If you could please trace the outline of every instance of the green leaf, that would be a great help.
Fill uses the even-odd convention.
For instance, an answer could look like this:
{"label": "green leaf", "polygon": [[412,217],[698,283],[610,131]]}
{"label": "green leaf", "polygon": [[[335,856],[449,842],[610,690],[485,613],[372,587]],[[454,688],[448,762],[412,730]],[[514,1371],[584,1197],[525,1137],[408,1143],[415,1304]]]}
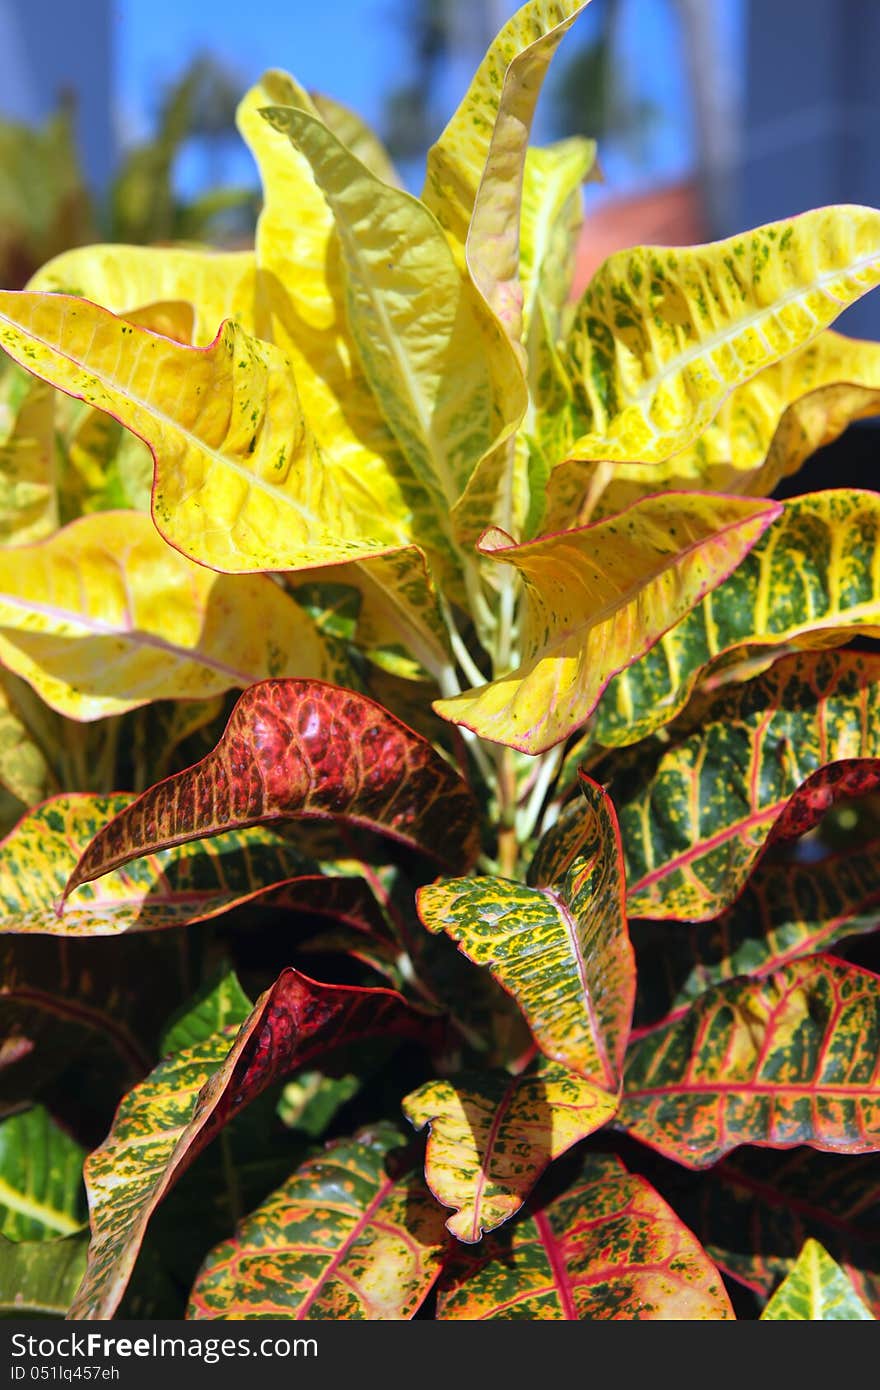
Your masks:
{"label": "green leaf", "polygon": [[228,1028],[241,1026],[253,1009],[253,1003],[244,992],[234,971],[221,967],[200,989],[195,997],[180,1008],[167,1023],[159,1044],[159,1052],[163,1057],[209,1041],[214,1035]]}
{"label": "green leaf", "polygon": [[215,1248],[204,1262],[191,1293],[186,1317],[195,1319],[266,1318],[352,1320],[400,1320],[412,1318],[436,1279],[447,1243],[441,1215],[411,1164],[394,1163],[394,1150],[402,1144],[401,1134],[392,1125],[380,1124],[350,1139],[340,1140],[306,1163],[236,1230],[235,1238]]}
{"label": "green leaf", "polygon": [[826,950],[839,941],[876,930],[880,919],[880,842],[876,842],[809,864],[768,862],[758,867],[734,905],[710,923],[632,923],[630,928],[638,964],[639,995],[635,1014],[640,1024],[654,1023],[668,1012],[696,1000],[707,988],[738,976],[764,977],[794,959]]}
{"label": "green leaf", "polygon": [[77,1318],[106,1318],[112,1315],[126,1287],[152,1213],[185,1169],[232,1118],[277,1080],[319,1058],[338,1045],[376,1036],[426,1037],[426,1020],[408,1008],[400,996],[390,991],[319,984],[288,968],[260,998],[237,1034],[231,1027],[162,1061],[121,1103],[108,1138],[86,1160],[85,1172],[93,1231],[87,1273],[70,1315]]}
{"label": "green leaf", "polygon": [[468,279],[461,276],[440,225],[419,200],[376,179],[316,118],[296,108],[272,107],[262,115],[306,157],[334,215],[346,268],[349,323],[367,380],[412,469],[428,489],[439,514],[445,516],[464,489],[478,461],[518,423],[526,404],[524,383],[512,346]]}
{"label": "green leaf", "polygon": [[0,1318],[64,1318],[85,1270],[88,1235],[83,1233],[56,1240],[13,1242],[0,1235]]}
{"label": "green leaf", "polygon": [[0,551],[0,658],[5,666],[27,681],[49,706],[73,719],[88,720],[121,713],[155,699],[207,699],[229,688],[244,687],[271,676],[303,676],[346,683],[349,669],[337,646],[326,641],[311,620],[268,575],[220,575],[187,559],[163,541],[147,515],[129,511],[99,513],[79,519],[40,543]]}
{"label": "green leaf", "polygon": [[673,719],[687,703],[697,684],[713,672],[722,672],[734,661],[766,653],[768,661],[781,650],[841,645],[854,636],[880,636],[880,576],[875,575],[872,559],[880,537],[880,496],[866,490],[832,489],[787,500],[783,511],[732,574],[682,620],[664,634],[653,648],[609,682],[596,711],[594,737],[607,747],[637,742]]}
{"label": "green leaf", "polygon": [[442,1320],[466,1319],[591,1320],[724,1320],[734,1315],[720,1275],[695,1238],[644,1178],[628,1173],[616,1157],[591,1154],[586,1156],[580,1176],[560,1197],[532,1209],[477,1247],[459,1249],[441,1277],[436,1316]]}
{"label": "green leaf", "polygon": [[675,249],[643,247],[616,253],[597,272],[581,300],[565,348],[564,365],[575,392],[566,442],[557,456],[549,488],[547,527],[555,527],[577,513],[589,473],[567,459],[657,464],[690,445],[713,420],[726,396],[756,373],[812,340],[848,306],[880,282],[880,213],[872,208],[844,205],[814,210],[710,245]]}
{"label": "green leaf", "polygon": [[636,982],[623,902],[624,883],[619,835],[613,807],[599,786],[585,782],[586,809],[576,853],[554,867],[544,888],[492,877],[445,880],[418,890],[417,907],[424,925],[432,932],[446,931],[469,959],[487,968],[521,1008],[538,1045],[547,1057],[613,1095],[617,1095]]}
{"label": "green leaf", "polygon": [[274,681],[252,686],[238,701],[217,747],[203,761],[155,786],[133,802],[94,838],[68,881],[66,892],[142,855],[226,831],[289,818],[339,818],[386,833],[446,862],[472,862],[477,852],[476,808],[470,789],[429,744],[373,702],[344,689],[309,681]]}
{"label": "green leaf", "polygon": [[793,1269],[777,1290],[761,1314],[761,1320],[873,1320],[873,1316],[856,1293],[845,1274],[820,1243],[811,1238],[806,1243]]}
{"label": "green leaf", "polygon": [[453,1080],[430,1080],[403,1099],[403,1111],[417,1129],[430,1126],[424,1174],[431,1192],[446,1206],[456,1209],[445,1225],[461,1241],[472,1244],[515,1214],[548,1164],[610,1120],[617,1107],[617,1095],[543,1058],[515,1077],[503,1071],[456,1074]]}
{"label": "green leaf", "polygon": [[547,750],[583,724],[613,676],[646,651],[672,625],[733,570],[779,512],[779,503],[694,494],[643,499],[621,516],[575,530],[517,545],[499,529],[485,533],[480,542],[480,552],[519,571],[524,587],[520,666],[484,686],[433,703],[436,712],[486,738],[534,754]]}
{"label": "green leaf", "polygon": [[618,1123],[634,1136],[686,1167],[706,1168],[741,1143],[782,1148],[800,1144],[839,1153],[861,1153],[880,1149],[880,977],[826,955],[797,960],[761,980],[738,978],[709,989],[693,1003],[635,1041],[629,1049]]}
{"label": "green leaf", "polygon": [[37,1106],[0,1122],[0,1234],[13,1241],[32,1241],[72,1234],[82,1228],[86,1219],[85,1194],[82,1181],[82,1169],[85,1151],[56,1124],[44,1108]]}
{"label": "green leaf", "polygon": [[172,927],[212,917],[301,874],[314,872],[314,863],[272,830],[259,827],[230,831],[207,842],[170,847],[144,858],[130,868],[112,872],[95,886],[83,885],[60,904],[68,876],[93,837],[133,803],[130,795],[65,795],[52,798],[24,817],[0,844],[0,931],[63,937],[113,935]]}

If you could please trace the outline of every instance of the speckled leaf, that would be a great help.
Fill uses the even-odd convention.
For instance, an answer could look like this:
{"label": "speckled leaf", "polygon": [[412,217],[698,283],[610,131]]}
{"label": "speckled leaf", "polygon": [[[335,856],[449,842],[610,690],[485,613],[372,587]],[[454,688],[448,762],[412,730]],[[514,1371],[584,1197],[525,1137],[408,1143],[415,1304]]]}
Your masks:
{"label": "speckled leaf", "polygon": [[580,1177],[565,1193],[545,1205],[534,1207],[472,1251],[460,1249],[441,1277],[437,1309],[438,1319],[621,1320],[720,1320],[734,1317],[721,1277],[693,1235],[644,1178],[628,1173],[618,1158],[602,1155],[587,1155]]}
{"label": "speckled leaf", "polygon": [[600,787],[587,782],[583,790],[587,801],[577,851],[545,887],[532,887],[506,879],[486,877],[442,881],[419,889],[416,905],[424,925],[432,932],[446,931],[470,960],[487,968],[521,1008],[544,1055],[613,1094],[617,1093],[636,983],[623,903],[624,884],[619,836],[613,806]]}
{"label": "speckled leaf", "polygon": [[68,877],[93,837],[131,804],[133,798],[124,794],[107,797],[81,794],[56,796],[26,815],[0,844],[0,932],[71,937],[117,935],[180,925],[213,917],[298,875],[314,872],[314,864],[289,842],[264,827],[230,830],[214,839],[167,848],[107,874],[98,883],[82,885],[65,900],[61,912],[57,910]]}
{"label": "speckled leaf", "polygon": [[82,1168],[85,1151],[58,1126],[43,1107],[37,1106],[0,1122],[0,1234],[14,1241],[40,1240],[73,1233],[82,1228],[86,1219],[85,1193],[82,1181]]}
{"label": "speckled leaf", "polygon": [[769,671],[744,685],[724,688],[706,700],[693,733],[679,738],[654,761],[634,758],[612,787],[627,858],[628,908],[630,915],[649,918],[705,921],[715,916],[736,898],[771,836],[788,839],[812,828],[837,797],[868,791],[880,781],[880,722],[874,711],[880,699],[880,658],[852,653],[809,653],[783,658]]}
{"label": "speckled leaf", "polygon": [[0,384],[0,545],[23,544],[49,535],[58,524],[58,505],[54,430],[53,391],[45,383],[31,377],[23,383],[7,380],[13,374],[22,375],[18,366],[4,359],[3,380]]}
{"label": "speckled leaf", "polygon": [[156,699],[206,699],[231,687],[246,687],[269,676],[297,676],[345,682],[348,667],[337,645],[326,641],[310,618],[266,575],[220,575],[185,558],[162,540],[148,516],[135,512],[102,512],[77,520],[41,543],[0,551],[0,662],[27,681],[50,707],[71,718],[87,721],[120,713]]}
{"label": "speckled leaf", "polygon": [[[745,1147],[726,1159],[713,1172],[712,1178],[700,1176],[695,1207],[682,1212],[720,1268],[762,1297],[767,1297],[790,1270],[807,1237],[817,1237],[841,1266],[868,1307],[880,1314],[880,1223],[878,1219],[878,1167],[875,1155],[847,1157],[800,1148],[784,1152]],[[742,1232],[749,1231],[749,1242],[743,1242]]]}
{"label": "speckled leaf", "polygon": [[880,281],[880,211],[845,205],[814,210],[707,246],[671,249],[648,247],[615,253],[597,272],[581,300],[565,349],[565,366],[575,388],[566,441],[562,439],[549,486],[548,527],[577,513],[578,499],[585,493],[583,470],[565,466],[568,459],[656,464],[689,446],[713,420],[726,396],[756,373],[812,340],[846,308]]}
{"label": "speckled leaf", "polygon": [[402,1135],[391,1125],[381,1124],[350,1139],[340,1140],[303,1164],[289,1180],[238,1226],[234,1238],[216,1247],[204,1261],[191,1293],[186,1316],[191,1319],[281,1318],[295,1320],[402,1320],[412,1318],[436,1279],[447,1244],[441,1212],[426,1191],[417,1170],[396,1160],[393,1151],[403,1145]]}
{"label": "speckled leaf", "polygon": [[32,1241],[16,1243],[0,1236],[0,1318],[63,1318],[75,1294],[85,1268],[88,1236],[84,1233],[50,1241]]}
{"label": "speckled leaf", "polygon": [[782,1148],[801,1144],[838,1153],[863,1153],[880,1149],[880,977],[826,955],[797,960],[761,980],[738,978],[707,990],[697,1001],[636,1041],[629,1050],[618,1123],[635,1137],[687,1167],[706,1168],[742,1143]]}
{"label": "speckled leaf", "polygon": [[28,291],[61,293],[81,297],[129,319],[135,312],[164,302],[189,304],[194,312],[191,342],[196,346],[207,346],[214,340],[223,319],[236,319],[247,331],[265,338],[265,324],[259,316],[255,259],[252,251],[221,252],[178,246],[149,247],[101,244],[71,249],[48,261],[28,282]]}
{"label": "speckled leaf", "polygon": [[343,498],[303,414],[290,362],[278,348],[253,336],[233,320],[226,321],[211,346],[194,349],[139,327],[85,301],[62,295],[0,292],[0,344],[9,354],[55,386],[115,416],[150,446],[156,461],[152,501],[153,519],[164,538],[186,555],[223,572],[248,572],[335,563],[388,549],[387,532],[378,539],[380,523],[366,535]]}
{"label": "speckled leaf", "polygon": [[698,682],[720,665],[771,649],[813,648],[840,645],[854,636],[880,636],[880,578],[871,562],[880,538],[880,495],[866,490],[833,489],[790,499],[783,512],[730,577],[662,637],[652,649],[612,680],[597,708],[594,731],[596,741],[607,746],[635,743],[671,720],[684,707]]}
{"label": "speckled leaf", "polygon": [[252,686],[238,701],[217,748],[198,764],[150,788],[97,835],[71,875],[66,892],[144,854],[226,831],[291,818],[345,819],[420,848],[444,863],[470,865],[478,852],[476,806],[470,789],[424,739],[414,733],[373,702],[350,691],[310,681],[271,681]]}
{"label": "speckled leaf", "polygon": [[[454,235],[461,187],[453,189],[451,200],[442,183],[450,161],[459,176],[471,157],[480,155],[482,121],[492,120],[492,129],[471,211],[465,246],[467,266],[475,283],[515,344],[519,344],[523,333],[523,287],[520,281],[520,224],[527,147],[535,108],[547,70],[560,42],[590,0],[536,0],[519,11],[495,39],[458,112],[429,155],[425,196],[430,207],[441,192],[447,193],[446,206],[436,214]],[[470,116],[468,135],[463,139],[465,114]],[[497,102],[493,93],[503,72]]]}
{"label": "speckled leaf", "polygon": [[[459,107],[428,154],[426,176],[422,199],[442,224],[462,260],[477,197],[492,150],[493,138],[508,143],[516,137],[515,118],[529,126],[536,94],[560,38],[590,0],[530,0],[511,17],[492,42]],[[517,222],[518,198],[513,210],[514,230]],[[493,186],[500,170],[492,178]]]}
{"label": "speckled leaf", "polygon": [[417,199],[376,179],[320,122],[304,110],[274,106],[262,112],[274,130],[287,137],[307,159],[334,215],[346,269],[348,318],[366,378],[411,467],[428,490],[439,515],[445,515],[463,491],[479,459],[517,424],[526,404],[524,381],[511,345],[469,280],[460,274],[445,236],[435,218]]}
{"label": "speckled leaf", "polygon": [[880,841],[811,863],[766,863],[758,867],[734,905],[710,923],[634,922],[630,928],[639,966],[636,1020],[640,1026],[656,1022],[671,1010],[697,999],[708,987],[743,974],[761,978],[797,958],[825,950],[844,939],[876,930],[880,921]]}
{"label": "speckled leaf", "polygon": [[[591,503],[593,519],[619,511],[638,497],[658,491],[692,488],[755,495],[769,495],[781,480],[796,472],[810,455],[839,436],[850,422],[880,411],[880,343],[850,339],[828,329],[810,343],[763,370],[731,393],[714,419],[690,447],[659,465],[635,464],[623,469],[605,468]],[[590,474],[591,484],[605,466],[596,463]]]}
{"label": "speckled leaf", "polygon": [[610,1120],[617,1107],[617,1088],[605,1089],[542,1057],[519,1076],[502,1071],[457,1074],[454,1080],[430,1080],[403,1100],[404,1114],[419,1129],[429,1126],[425,1166],[426,1182],[438,1200],[456,1210],[446,1223],[448,1230],[464,1243],[474,1243],[515,1214],[548,1164]]}
{"label": "speckled leaf", "polygon": [[856,1293],[847,1276],[818,1241],[809,1238],[791,1271],[769,1301],[761,1315],[761,1320],[873,1320],[873,1316]]}
{"label": "speckled leaf", "polygon": [[779,503],[697,494],[676,494],[645,499],[619,516],[597,524],[518,545],[498,530],[483,535],[480,550],[501,563],[513,565],[523,578],[525,611],[521,639],[522,665],[489,684],[434,703],[437,713],[486,737],[529,753],[540,753],[571,734],[588,717],[611,678],[638,657],[732,571],[780,511]]}
{"label": "speckled leaf", "polygon": [[109,1318],[126,1288],[150,1215],[179,1177],[224,1125],[274,1082],[339,1045],[377,1036],[425,1037],[426,1021],[393,992],[320,984],[288,968],[260,998],[236,1036],[234,1028],[166,1059],[122,1101],[107,1139],[86,1161],[85,1174],[91,1214],[92,1236],[87,1273],[70,1313],[75,1318]]}
{"label": "speckled leaf", "polygon": [[367,383],[348,327],[343,262],[333,216],[305,158],[261,117],[262,108],[288,105],[316,114],[314,103],[289,73],[271,69],[248,93],[238,107],[237,125],[260,170],[265,202],[256,229],[256,252],[269,327],[266,334],[284,350],[292,365],[303,411],[322,451],[326,467],[360,533],[386,536],[390,546],[417,540],[450,574],[456,571],[442,517],[438,516],[424,487],[415,479]]}

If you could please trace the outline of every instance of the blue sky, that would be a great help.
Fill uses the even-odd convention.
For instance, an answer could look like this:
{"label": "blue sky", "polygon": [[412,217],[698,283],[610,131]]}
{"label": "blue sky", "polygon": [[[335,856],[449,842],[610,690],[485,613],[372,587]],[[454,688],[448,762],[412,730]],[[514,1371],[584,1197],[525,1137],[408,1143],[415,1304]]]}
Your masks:
{"label": "blue sky", "polygon": [[[381,120],[382,92],[405,76],[406,50],[399,23],[407,0],[221,0],[115,0],[116,80],[117,105],[122,133],[132,139],[148,132],[160,87],[178,75],[197,52],[209,50],[226,64],[245,88],[269,66],[286,67],[310,88],[322,89],[351,105],[373,124]],[[673,7],[669,0],[630,0],[625,9],[623,50],[630,85],[666,113],[652,132],[645,173],[625,152],[605,151],[604,164],[608,186],[619,192],[644,181],[678,177],[692,165],[693,147],[684,64],[677,45]],[[737,59],[739,0],[713,0],[722,13],[732,62]],[[449,74],[446,94],[450,112],[466,85],[474,59],[470,58]],[[562,45],[557,64],[589,33],[592,19],[588,10]],[[251,169],[246,156],[230,153],[226,171],[228,179],[249,179]],[[197,185],[203,177],[197,157],[186,160],[179,176],[186,185]],[[499,0],[497,11],[507,15],[517,9],[517,0]],[[546,123],[539,118],[536,137],[546,136]]]}

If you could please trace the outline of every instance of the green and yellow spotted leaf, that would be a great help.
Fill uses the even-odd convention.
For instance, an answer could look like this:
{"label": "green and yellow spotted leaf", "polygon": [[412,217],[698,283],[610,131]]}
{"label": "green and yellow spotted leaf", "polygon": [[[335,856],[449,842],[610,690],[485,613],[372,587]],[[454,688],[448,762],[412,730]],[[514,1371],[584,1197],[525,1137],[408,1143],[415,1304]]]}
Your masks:
{"label": "green and yellow spotted leaf", "polygon": [[[441,223],[463,265],[466,242],[487,166],[491,166],[490,191],[494,192],[504,174],[503,157],[521,159],[522,125],[529,129],[535,101],[545,73],[561,38],[590,0],[530,0],[511,17],[492,42],[460,105],[428,153],[425,183],[421,198]],[[519,213],[519,187],[514,202],[505,210],[513,225],[502,229],[505,236],[515,237]]]}
{"label": "green and yellow spotted leaf", "polygon": [[586,803],[577,855],[562,866],[548,886],[532,887],[506,879],[481,877],[445,880],[419,889],[416,902],[422,922],[431,932],[445,931],[471,961],[488,969],[522,1009],[534,1037],[546,1057],[616,1096],[632,1011],[635,977],[623,901],[625,888],[617,823],[611,801],[595,783],[584,785]]}
{"label": "green and yellow spotted leaf", "polygon": [[627,862],[628,909],[631,916],[660,919],[707,921],[737,898],[771,834],[788,839],[812,828],[837,797],[870,791],[878,779],[880,751],[880,662],[876,656],[846,653],[803,653],[783,658],[767,672],[742,685],[725,687],[705,700],[692,733],[682,735],[653,759],[633,759],[612,784]]}
{"label": "green and yellow spotted leaf", "polygon": [[[746,1147],[727,1157],[714,1171],[712,1179],[702,1173],[697,1182],[700,1197],[694,1209],[681,1212],[720,1268],[765,1300],[792,1268],[807,1238],[817,1238],[839,1263],[868,1308],[880,1315],[880,1229],[872,1216],[877,1207],[879,1174],[876,1155],[845,1156],[820,1152],[803,1147],[783,1151]],[[750,1241],[743,1242],[742,1231],[750,1232]]]}
{"label": "green and yellow spotted leaf", "polygon": [[403,1099],[403,1111],[416,1128],[429,1127],[425,1166],[426,1182],[439,1201],[456,1210],[446,1223],[448,1230],[464,1243],[474,1243],[515,1214],[548,1164],[613,1118],[618,1099],[616,1088],[606,1089],[542,1057],[517,1076],[500,1071],[457,1074],[455,1078],[429,1081]]}
{"label": "green and yellow spotted leaf", "polygon": [[719,1273],[690,1231],[644,1178],[628,1173],[618,1158],[590,1153],[585,1159],[580,1174],[563,1194],[517,1218],[508,1228],[471,1249],[459,1249],[440,1277],[436,1317],[440,1319],[614,1320],[723,1320],[735,1317]]}
{"label": "green and yellow spotted leaf", "polygon": [[836,942],[874,931],[880,923],[880,841],[809,863],[765,863],[759,866],[734,904],[710,923],[633,923],[630,927],[639,965],[636,1019],[639,1024],[657,1021],[669,1012],[696,1000],[707,988],[738,976],[764,977],[794,959],[830,949]]}
{"label": "green and yellow spotted leaf", "polygon": [[[266,324],[260,315],[255,258],[252,251],[222,252],[185,247],[152,247],[100,244],[68,250],[46,263],[28,282],[28,291],[58,293],[86,299],[124,317],[138,316],[138,311],[148,310],[155,318],[157,305],[190,305],[192,328],[190,342],[195,346],[208,346],[215,338],[224,319],[234,319],[248,332],[266,338]],[[167,331],[156,324],[154,331]]]}
{"label": "green and yellow spotted leaf", "polygon": [[307,615],[266,575],[220,575],[186,558],[163,541],[147,515],[135,512],[102,512],[79,519],[47,539],[30,546],[0,550],[0,663],[28,682],[49,706],[68,717],[86,721],[122,713],[155,699],[207,699],[232,687],[244,687],[270,676],[303,676],[344,682],[348,675],[346,662],[336,646],[326,641]]}
{"label": "green and yellow spotted leaf", "polygon": [[24,374],[17,365],[4,358],[0,378],[0,545],[17,545],[40,539],[53,531],[58,523],[58,484],[54,434],[54,393],[46,383]]}
{"label": "green and yellow spotted leaf", "polygon": [[367,381],[409,464],[428,491],[439,514],[443,516],[463,492],[478,461],[517,425],[526,404],[524,380],[509,340],[467,277],[461,275],[440,225],[419,200],[378,180],[310,113],[290,107],[270,107],[261,114],[306,157],[334,216],[346,272],[348,320]]}
{"label": "green and yellow spotted leaf", "polygon": [[226,1123],[274,1082],[318,1057],[323,1058],[334,1046],[377,1036],[425,1036],[426,1020],[408,1009],[401,997],[389,991],[319,984],[289,968],[263,993],[237,1035],[234,1027],[168,1057],[123,1099],[105,1143],[89,1155],[84,1169],[93,1231],[86,1275],[71,1310],[71,1317],[101,1319],[112,1316],[127,1285],[151,1215],[177,1179]]}
{"label": "green and yellow spotted leaf", "polygon": [[282,351],[228,320],[209,348],[192,348],[143,329],[85,301],[62,295],[0,292],[0,346],[49,383],[115,416],[149,445],[156,460],[152,504],[154,522],[169,544],[200,563],[229,573],[290,569],[332,563],[383,552],[399,538],[388,530],[378,506],[370,532],[365,535],[342,495],[303,414],[291,365]]}
{"label": "green and yellow spotted leaf", "polygon": [[810,343],[763,370],[730,394],[714,419],[688,448],[660,464],[635,464],[622,469],[596,463],[590,476],[592,518],[613,514],[647,493],[693,488],[751,495],[769,495],[782,479],[796,473],[809,456],[838,437],[853,420],[877,414],[880,409],[880,343],[850,339],[828,329]]}
{"label": "green and yellow spotted leaf", "polygon": [[584,470],[566,460],[600,460],[621,463],[659,463],[690,446],[712,421],[729,393],[765,368],[812,340],[848,306],[880,282],[880,212],[871,208],[845,205],[822,208],[707,246],[687,248],[641,248],[615,253],[597,272],[581,300],[564,349],[564,364],[574,389],[549,486],[547,527],[556,527],[577,513],[586,490]]}
{"label": "green and yellow spotted leaf", "polygon": [[482,538],[481,551],[499,562],[514,566],[523,581],[521,666],[486,685],[434,703],[436,712],[484,737],[534,755],[565,739],[587,719],[611,678],[638,657],[736,567],[781,510],[778,503],[695,494],[645,498],[617,518],[517,545],[501,531],[491,531]]}
{"label": "green and yellow spotted leaf", "polygon": [[597,743],[612,746],[635,743],[672,720],[686,704],[697,684],[718,667],[768,651],[841,645],[855,636],[880,637],[880,575],[872,561],[880,540],[880,495],[867,490],[833,489],[790,499],[779,517],[729,577],[710,593],[644,655],[609,682],[597,709],[592,733]]}
{"label": "green and yellow spotted leaf", "polygon": [[741,1143],[781,1148],[802,1144],[830,1152],[856,1154],[880,1150],[880,977],[830,956],[819,955],[794,961],[763,979],[738,978],[715,987],[631,1044],[617,1122],[632,1135],[685,1167],[707,1168]]}
{"label": "green and yellow spotted leaf", "polygon": [[176,926],[213,917],[288,880],[314,871],[314,866],[289,841],[262,827],[230,831],[213,839],[175,846],[145,857],[75,890],[58,910],[68,876],[94,836],[133,801],[131,796],[58,795],[26,815],[0,844],[0,933],[67,937],[113,936]]}
{"label": "green and yellow spotted leaf", "polygon": [[72,1234],[82,1228],[86,1220],[85,1192],[82,1181],[82,1168],[85,1151],[56,1124],[42,1106],[36,1106],[0,1121],[0,1234],[12,1241],[44,1240]]}
{"label": "green and yellow spotted leaf", "polygon": [[0,1318],[42,1318],[63,1319],[77,1290],[85,1268],[88,1237],[85,1232],[53,1240],[13,1242],[0,1235]]}
{"label": "green and yellow spotted leaf", "polygon": [[400,1132],[383,1122],[351,1139],[341,1139],[307,1162],[236,1229],[235,1237],[213,1249],[201,1267],[190,1295],[187,1318],[199,1319],[402,1320],[412,1318],[437,1278],[447,1244],[442,1214],[423,1186],[419,1171],[393,1154],[404,1143]]}
{"label": "green and yellow spotted leaf", "polygon": [[795,1265],[763,1310],[760,1320],[874,1320],[872,1314],[857,1294],[845,1273],[817,1240],[811,1238],[805,1244]]}

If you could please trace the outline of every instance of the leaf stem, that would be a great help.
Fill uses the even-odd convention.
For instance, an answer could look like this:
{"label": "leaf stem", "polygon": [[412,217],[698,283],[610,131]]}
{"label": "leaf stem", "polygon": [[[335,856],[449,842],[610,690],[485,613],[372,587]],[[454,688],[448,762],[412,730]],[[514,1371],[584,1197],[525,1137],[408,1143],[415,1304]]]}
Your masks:
{"label": "leaf stem", "polygon": [[517,832],[521,842],[527,841],[532,835],[540,817],[543,806],[562,761],[564,743],[560,743],[540,756],[540,766],[525,805],[518,810],[516,820]]}

